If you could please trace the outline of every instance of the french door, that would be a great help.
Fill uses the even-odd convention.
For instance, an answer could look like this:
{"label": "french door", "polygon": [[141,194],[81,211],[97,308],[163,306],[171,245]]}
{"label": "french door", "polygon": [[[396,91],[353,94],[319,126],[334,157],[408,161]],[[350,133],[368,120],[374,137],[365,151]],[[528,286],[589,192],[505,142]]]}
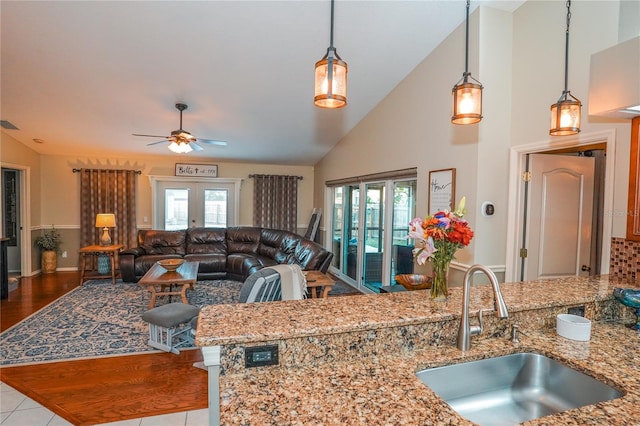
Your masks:
{"label": "french door", "polygon": [[235,226],[238,222],[238,207],[240,179],[220,179],[216,178],[195,180],[191,178],[167,177],[150,177],[152,181],[152,189],[154,202],[153,229],[179,230],[191,227],[222,227]]}
{"label": "french door", "polygon": [[394,284],[394,278],[396,273],[411,273],[413,269],[412,247],[407,239],[409,222],[415,214],[416,179],[404,179],[402,180],[386,180],[345,185],[331,188],[333,205],[332,224],[332,245],[334,256],[331,270],[352,285],[365,292],[380,292],[380,287]]}

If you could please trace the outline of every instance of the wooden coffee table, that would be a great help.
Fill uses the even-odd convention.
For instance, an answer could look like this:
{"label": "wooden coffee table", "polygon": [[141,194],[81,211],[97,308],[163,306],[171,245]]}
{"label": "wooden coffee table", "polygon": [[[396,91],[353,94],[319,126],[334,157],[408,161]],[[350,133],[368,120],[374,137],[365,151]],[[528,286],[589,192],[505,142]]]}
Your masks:
{"label": "wooden coffee table", "polygon": [[321,290],[321,298],[327,298],[328,294],[335,283],[335,281],[328,276],[328,275],[316,270],[311,270],[309,271],[304,271],[306,278],[308,288],[312,298],[317,298],[317,289],[320,288]]}
{"label": "wooden coffee table", "polygon": [[154,308],[157,296],[165,296],[180,295],[183,303],[188,304],[188,300],[186,296],[187,289],[193,289],[194,284],[196,283],[199,264],[198,262],[185,262],[175,271],[168,271],[157,263],[152,266],[140,280],[138,284],[142,286],[146,286],[152,293],[151,299],[149,305],[149,309]]}

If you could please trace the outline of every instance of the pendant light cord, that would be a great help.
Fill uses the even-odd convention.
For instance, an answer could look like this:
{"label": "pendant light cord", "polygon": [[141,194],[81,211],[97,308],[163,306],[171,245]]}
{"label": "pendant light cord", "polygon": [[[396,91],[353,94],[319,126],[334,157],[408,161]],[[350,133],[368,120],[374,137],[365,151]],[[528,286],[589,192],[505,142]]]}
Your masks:
{"label": "pendant light cord", "polygon": [[[565,95],[568,91],[568,67],[569,45],[569,32],[571,16],[571,12],[570,10],[571,4],[571,0],[567,0],[566,6],[567,6],[566,28],[565,53],[565,67],[564,84],[565,82],[564,91]],[[565,97],[566,100],[566,94]]]}
{"label": "pendant light cord", "polygon": [[331,12],[330,31],[330,49],[334,50],[333,42],[334,22],[334,0],[331,0]]}
{"label": "pendant light cord", "polygon": [[468,70],[469,54],[469,18],[470,0],[467,0],[466,7],[466,27],[465,50],[465,68],[464,77],[466,78],[469,74]]}

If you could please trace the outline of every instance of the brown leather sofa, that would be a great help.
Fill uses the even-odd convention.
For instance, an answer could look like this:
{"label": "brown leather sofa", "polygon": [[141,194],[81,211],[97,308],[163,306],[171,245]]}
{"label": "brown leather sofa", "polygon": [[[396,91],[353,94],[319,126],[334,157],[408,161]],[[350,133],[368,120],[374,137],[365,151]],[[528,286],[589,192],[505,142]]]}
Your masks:
{"label": "brown leather sofa", "polygon": [[120,271],[124,282],[137,282],[158,260],[176,258],[199,262],[198,279],[227,279],[243,281],[250,275],[264,267],[279,264],[299,264],[303,270],[319,270],[326,273],[330,265],[333,254],[314,242],[292,232],[254,227],[232,227],[228,228],[191,228],[179,231],[151,230],[138,230],[138,247],[127,249],[119,254]]}

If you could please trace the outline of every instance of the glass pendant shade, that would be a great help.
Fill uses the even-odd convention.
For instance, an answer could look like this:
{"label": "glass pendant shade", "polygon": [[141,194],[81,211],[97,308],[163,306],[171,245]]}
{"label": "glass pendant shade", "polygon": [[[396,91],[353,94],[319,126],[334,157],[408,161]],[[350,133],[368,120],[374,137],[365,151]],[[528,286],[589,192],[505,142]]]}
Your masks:
{"label": "glass pendant shade", "polygon": [[337,55],[334,57],[331,51],[328,51],[327,55],[315,64],[315,89],[314,104],[319,107],[326,108],[340,108],[345,106],[347,102],[346,94],[347,86],[347,74],[348,70],[347,63],[341,60]]}
{"label": "glass pendant shade", "polygon": [[[567,92],[561,98],[557,103],[551,106],[551,123],[549,132],[551,136],[564,136],[576,134],[580,132],[581,110],[581,102],[577,99]],[[569,95],[572,99],[567,98]]]}
{"label": "glass pendant shade", "polygon": [[453,101],[453,109],[451,121],[454,124],[473,124],[482,120],[482,85],[470,82],[465,77],[463,82],[455,85],[452,91]]}

